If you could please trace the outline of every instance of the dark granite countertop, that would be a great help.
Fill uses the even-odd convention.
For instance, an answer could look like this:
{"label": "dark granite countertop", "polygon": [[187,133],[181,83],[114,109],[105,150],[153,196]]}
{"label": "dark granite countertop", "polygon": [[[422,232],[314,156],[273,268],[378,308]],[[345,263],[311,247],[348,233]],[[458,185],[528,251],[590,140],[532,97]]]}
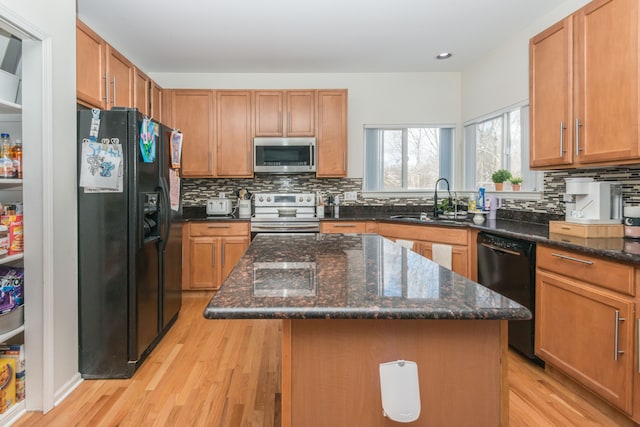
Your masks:
{"label": "dark granite countertop", "polygon": [[236,210],[230,215],[207,215],[205,206],[190,206],[188,207],[183,207],[183,211],[182,216],[184,221],[249,221],[251,218],[239,218]]}
{"label": "dark granite countertop", "polygon": [[463,221],[443,220],[425,221],[409,218],[390,218],[397,215],[419,215],[420,211],[407,211],[406,209],[390,208],[385,207],[384,209],[371,209],[370,211],[362,209],[341,209],[339,218],[327,217],[320,221],[340,221],[373,220],[377,221],[430,226],[467,227],[501,236],[530,241],[558,248],[606,258],[626,263],[640,265],[640,240],[627,238],[581,238],[556,233],[550,234],[548,224],[544,223],[529,222],[525,212],[521,219],[516,218],[488,220],[478,226],[470,218]]}
{"label": "dark granite countertop", "polygon": [[[468,227],[502,236],[530,241],[550,246],[614,260],[630,264],[640,265],[640,239],[620,238],[582,238],[559,234],[550,234],[548,224],[528,221],[531,214],[524,212],[521,218],[500,218],[500,210],[498,220],[486,220],[482,225],[477,225],[472,222],[470,214],[468,219],[463,221],[444,219],[425,222],[418,219],[409,218],[405,216],[419,216],[420,209],[404,207],[385,206],[383,207],[341,207],[339,218],[330,217],[327,209],[327,216],[319,221],[362,221],[371,220],[403,224],[416,224],[426,226]],[[237,221],[249,221],[249,218],[238,218],[237,214],[230,216],[207,216],[205,206],[183,207],[183,221],[210,221],[214,220]],[[390,218],[401,214],[405,218]]]}
{"label": "dark granite countertop", "polygon": [[373,234],[353,235],[331,234],[258,234],[204,312],[206,318],[357,319],[456,319],[469,320],[528,319],[532,316],[528,309],[498,294],[380,236]]}

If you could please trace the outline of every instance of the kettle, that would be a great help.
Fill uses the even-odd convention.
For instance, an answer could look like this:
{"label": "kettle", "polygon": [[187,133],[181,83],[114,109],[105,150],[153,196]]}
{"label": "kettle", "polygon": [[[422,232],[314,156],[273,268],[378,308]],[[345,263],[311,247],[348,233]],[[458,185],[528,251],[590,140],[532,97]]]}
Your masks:
{"label": "kettle", "polygon": [[487,197],[486,198],[486,208],[489,212],[487,218],[489,220],[495,220],[496,218],[496,210],[502,207],[502,200],[500,197],[494,196],[489,196]]}

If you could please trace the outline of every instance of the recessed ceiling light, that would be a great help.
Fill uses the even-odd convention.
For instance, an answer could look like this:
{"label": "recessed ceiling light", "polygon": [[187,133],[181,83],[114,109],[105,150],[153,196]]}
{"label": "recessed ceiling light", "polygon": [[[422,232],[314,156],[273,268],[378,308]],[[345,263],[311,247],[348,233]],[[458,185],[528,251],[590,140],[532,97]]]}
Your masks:
{"label": "recessed ceiling light", "polygon": [[448,52],[444,52],[437,55],[436,58],[437,59],[441,60],[450,58],[452,55],[452,54]]}

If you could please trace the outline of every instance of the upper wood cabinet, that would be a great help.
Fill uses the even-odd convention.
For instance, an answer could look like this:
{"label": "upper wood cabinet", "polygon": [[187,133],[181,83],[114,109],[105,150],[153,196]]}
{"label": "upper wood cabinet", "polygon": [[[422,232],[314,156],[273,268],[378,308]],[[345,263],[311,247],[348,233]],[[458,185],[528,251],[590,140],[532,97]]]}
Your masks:
{"label": "upper wood cabinet", "polygon": [[86,106],[104,109],[106,96],[105,94],[106,82],[105,75],[106,69],[105,58],[106,44],[102,38],[101,38],[81,21],[76,20],[76,60],[77,98],[78,102]]}
{"label": "upper wood cabinet", "polygon": [[173,91],[170,89],[162,89],[160,99],[161,106],[160,104],[161,113],[160,115],[162,118],[161,122],[170,127],[175,128],[175,124],[173,123],[172,106],[172,95]]}
{"label": "upper wood cabinet", "polygon": [[317,90],[317,129],[316,133],[317,143],[317,167],[316,176],[321,177],[343,177],[347,175],[347,149],[348,145],[347,124],[347,90]]}
{"label": "upper wood cabinet", "polygon": [[253,177],[252,134],[252,91],[236,91],[218,90],[216,94],[216,138],[215,142],[216,148],[216,176],[223,177]]}
{"label": "upper wood cabinet", "polygon": [[171,93],[171,125],[183,132],[183,145],[181,161],[181,174],[185,177],[210,177],[214,175],[215,168],[214,143],[214,92],[210,90],[183,90],[173,89]]}
{"label": "upper wood cabinet", "polygon": [[530,44],[530,82],[531,124],[530,163],[532,168],[545,169],[636,163],[640,162],[640,146],[638,136],[639,93],[638,78],[638,54],[640,34],[638,30],[638,2],[634,0],[595,0],[566,19],[531,39]]}
{"label": "upper wood cabinet", "polygon": [[134,67],[132,63],[115,49],[107,44],[106,53],[107,77],[109,86],[107,98],[107,108],[115,107],[134,107],[133,97]]}
{"label": "upper wood cabinet", "polygon": [[150,110],[149,115],[156,120],[168,126],[171,126],[167,123],[165,123],[163,113],[163,93],[162,89],[158,84],[151,80],[150,85],[150,103]]}
{"label": "upper wood cabinet", "polygon": [[289,91],[254,91],[255,100],[254,102],[255,136],[264,137],[302,137],[315,135],[315,90],[291,90]]}
{"label": "upper wood cabinet", "polygon": [[572,91],[573,77],[572,73],[573,67],[572,57],[573,53],[573,18],[567,18],[531,39],[529,52],[530,58],[530,113],[531,119],[530,134],[531,142],[530,147],[532,167],[539,167],[572,164],[572,152],[571,147],[573,136],[573,127],[571,123],[573,116],[573,106]]}
{"label": "upper wood cabinet", "polygon": [[146,115],[150,115],[150,78],[138,68],[134,67],[134,97],[133,106],[139,110],[142,113]]}
{"label": "upper wood cabinet", "polygon": [[76,48],[77,102],[91,108],[110,109],[115,106],[120,107],[136,107],[146,115],[149,111],[149,78],[114,48],[108,44],[80,20],[76,20]]}

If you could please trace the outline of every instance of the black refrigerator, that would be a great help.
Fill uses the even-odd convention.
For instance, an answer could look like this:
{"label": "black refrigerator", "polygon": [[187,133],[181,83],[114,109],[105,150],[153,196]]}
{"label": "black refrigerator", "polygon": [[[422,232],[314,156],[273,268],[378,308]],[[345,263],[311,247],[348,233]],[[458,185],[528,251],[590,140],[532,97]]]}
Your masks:
{"label": "black refrigerator", "polygon": [[130,378],[177,318],[181,305],[182,231],[180,189],[170,167],[170,129],[145,117],[135,109],[94,110],[78,110],[78,235],[79,367],[83,378]]}

